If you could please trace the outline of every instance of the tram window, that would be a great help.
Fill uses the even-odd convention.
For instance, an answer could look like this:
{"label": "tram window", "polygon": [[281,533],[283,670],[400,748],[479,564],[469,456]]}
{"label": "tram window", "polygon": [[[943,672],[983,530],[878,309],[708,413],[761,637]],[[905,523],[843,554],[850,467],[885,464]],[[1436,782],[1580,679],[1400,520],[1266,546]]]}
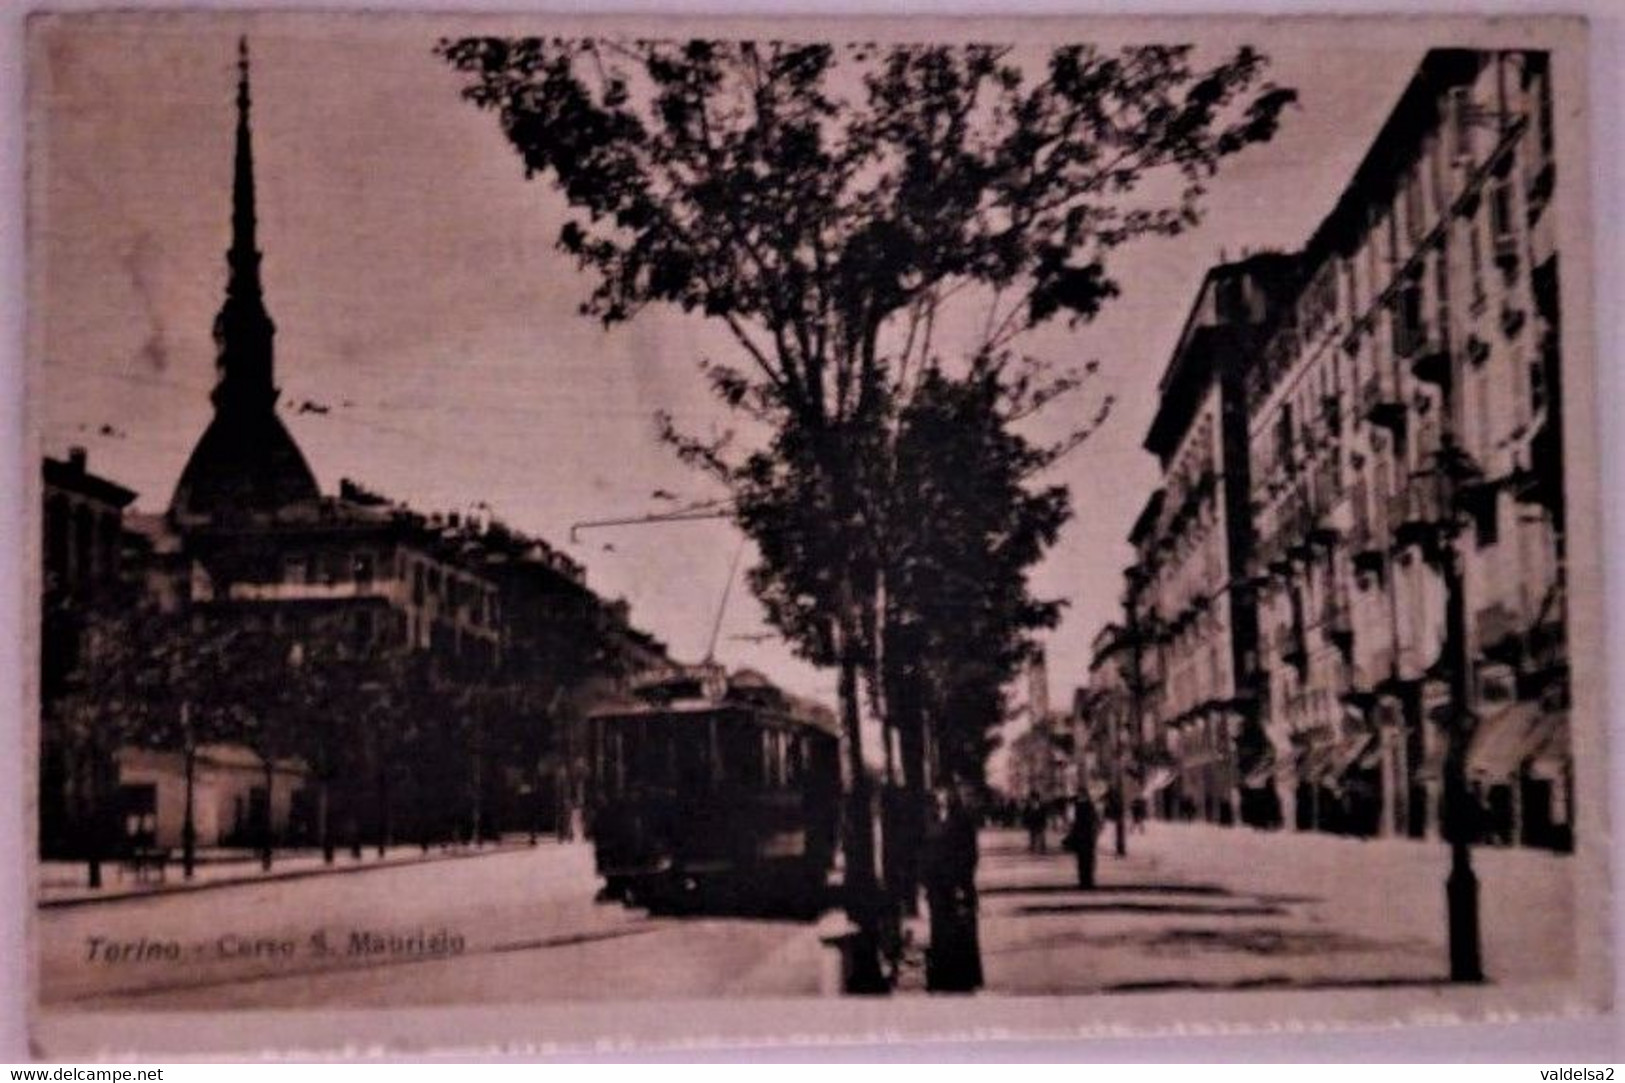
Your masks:
{"label": "tram window", "polygon": [[762,787],[764,780],[764,759],[762,745],[763,731],[747,724],[729,720],[719,724],[724,780],[734,785],[744,787]]}
{"label": "tram window", "polygon": [[687,792],[703,791],[709,788],[712,777],[708,730],[699,726],[684,734],[676,740],[677,784],[680,789]]}
{"label": "tram window", "polygon": [[630,782],[647,787],[666,787],[670,785],[673,771],[671,737],[663,728],[644,720],[630,727],[626,738],[630,748]]}
{"label": "tram window", "polygon": [[605,748],[606,770],[606,788],[613,794],[619,794],[624,792],[626,785],[625,756],[625,745],[624,736],[618,726],[606,732]]}
{"label": "tram window", "polygon": [[787,784],[786,759],[786,734],[776,730],[768,733],[769,780],[772,786],[783,787]]}
{"label": "tram window", "polygon": [[799,735],[787,735],[785,762],[785,783],[789,786],[800,786],[805,770],[805,739]]}

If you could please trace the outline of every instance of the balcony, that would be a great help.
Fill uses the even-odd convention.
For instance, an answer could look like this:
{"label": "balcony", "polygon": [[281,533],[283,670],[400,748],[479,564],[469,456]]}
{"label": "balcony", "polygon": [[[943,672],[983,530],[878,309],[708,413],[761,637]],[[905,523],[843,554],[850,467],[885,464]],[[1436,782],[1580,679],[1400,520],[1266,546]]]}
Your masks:
{"label": "balcony", "polygon": [[1290,665],[1301,670],[1307,661],[1307,652],[1301,628],[1290,624],[1276,629],[1270,640],[1273,651]]}
{"label": "balcony", "polygon": [[231,583],[226,596],[233,601],[289,602],[294,601],[336,601],[369,598],[386,599],[392,597],[392,580],[349,580],[329,582],[273,582],[267,583],[241,582]]}
{"label": "balcony", "polygon": [[1381,569],[1386,548],[1386,540],[1371,514],[1368,489],[1363,481],[1355,485],[1350,499],[1351,523],[1348,538],[1348,547],[1356,571],[1376,571]]}
{"label": "balcony", "polygon": [[1410,345],[1406,356],[1412,374],[1417,380],[1447,388],[1451,378],[1451,360],[1448,340],[1441,329],[1422,328]]}
{"label": "balcony", "polygon": [[1500,321],[1503,333],[1509,339],[1514,338],[1523,327],[1527,320],[1526,313],[1519,307],[1509,304],[1504,304],[1501,310]]}
{"label": "balcony", "polygon": [[1509,647],[1516,649],[1522,630],[1517,613],[1505,605],[1494,603],[1478,611],[1474,623],[1475,636],[1480,652],[1492,657],[1502,654]]}
{"label": "balcony", "polygon": [[1382,373],[1377,373],[1367,379],[1362,387],[1359,399],[1361,414],[1371,424],[1397,431],[1404,426],[1406,409],[1392,377]]}
{"label": "balcony", "polygon": [[1449,518],[1437,474],[1427,473],[1413,476],[1409,484],[1389,497],[1387,503],[1388,520],[1394,532],[1396,542],[1402,545],[1429,540],[1436,528]]}
{"label": "balcony", "polygon": [[1326,638],[1346,653],[1352,645],[1354,632],[1352,612],[1347,600],[1333,595],[1322,610],[1322,628]]}
{"label": "balcony", "polygon": [[1493,249],[1493,257],[1497,265],[1509,272],[1516,267],[1519,261],[1519,237],[1509,229],[1503,232],[1497,232],[1494,238]]}

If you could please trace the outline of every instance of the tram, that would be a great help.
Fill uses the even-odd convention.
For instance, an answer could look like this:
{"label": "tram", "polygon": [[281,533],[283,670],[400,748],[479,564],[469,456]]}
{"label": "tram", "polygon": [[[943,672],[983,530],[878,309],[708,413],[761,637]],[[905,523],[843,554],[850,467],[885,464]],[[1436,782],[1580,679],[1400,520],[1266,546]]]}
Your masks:
{"label": "tram", "polygon": [[632,697],[590,713],[594,790],[591,825],[596,864],[606,896],[662,912],[731,906],[813,913],[821,907],[825,881],[835,850],[841,788],[837,721],[829,710],[785,693],[753,670],[727,674],[718,665],[708,664],[653,674],[635,683]]}

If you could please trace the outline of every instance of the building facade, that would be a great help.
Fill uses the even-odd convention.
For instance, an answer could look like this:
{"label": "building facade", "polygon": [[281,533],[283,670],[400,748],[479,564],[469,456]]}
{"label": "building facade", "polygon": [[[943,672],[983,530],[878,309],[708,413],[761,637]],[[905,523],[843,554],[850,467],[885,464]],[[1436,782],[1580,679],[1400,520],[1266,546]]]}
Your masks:
{"label": "building facade", "polygon": [[[1134,539],[1139,558],[1132,570],[1132,629],[1157,657],[1160,680],[1150,706],[1177,764],[1176,800],[1184,815],[1230,824],[1243,814],[1241,777],[1259,768],[1265,749],[1259,712],[1256,609],[1246,567],[1252,539],[1246,397],[1248,367],[1291,293],[1296,265],[1293,257],[1268,252],[1215,267],[1206,275],[1159,388],[1159,406],[1144,444],[1162,469],[1160,496],[1136,524]],[[1247,817],[1266,824],[1277,815],[1272,803],[1253,801]]]}
{"label": "building facade", "polygon": [[[1567,722],[1558,270],[1551,205],[1557,193],[1547,57],[1542,53],[1438,50],[1428,54],[1333,209],[1292,262],[1289,291],[1232,358],[1237,384],[1193,390],[1180,382],[1181,353],[1170,367],[1148,449],[1157,454],[1165,477],[1130,538],[1138,554],[1124,619],[1153,629],[1160,669],[1157,708],[1180,771],[1181,800],[1223,820],[1227,788],[1247,821],[1366,835],[1437,835],[1445,759],[1453,726],[1470,727],[1466,759],[1482,839],[1564,848],[1572,844],[1572,771]],[[1195,311],[1210,311],[1223,266],[1206,280]]]}
{"label": "building facade", "polygon": [[[85,449],[74,447],[65,459],[45,458],[42,471],[43,522],[40,696],[43,704],[63,704],[72,691],[72,676],[87,652],[97,649],[90,630],[97,613],[119,602],[124,573],[124,515],[136,493],[89,470]],[[39,841],[43,852],[66,853],[83,849],[91,805],[107,781],[98,758],[80,743],[64,739],[73,724],[63,717],[43,726],[40,752]]]}

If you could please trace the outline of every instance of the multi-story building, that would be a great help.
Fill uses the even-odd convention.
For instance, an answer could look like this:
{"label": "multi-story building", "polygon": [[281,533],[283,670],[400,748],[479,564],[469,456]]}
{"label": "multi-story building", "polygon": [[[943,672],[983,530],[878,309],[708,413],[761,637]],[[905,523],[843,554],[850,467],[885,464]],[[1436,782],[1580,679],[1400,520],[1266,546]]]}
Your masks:
{"label": "multi-story building", "polygon": [[1088,684],[1077,692],[1074,710],[1080,778],[1087,779],[1095,796],[1113,792],[1121,783],[1125,802],[1140,800],[1156,805],[1163,818],[1173,818],[1179,810],[1166,803],[1175,774],[1168,751],[1168,736],[1152,713],[1146,710],[1139,682],[1141,646],[1130,629],[1113,622],[1102,629],[1092,640]]}
{"label": "multi-story building", "polygon": [[[1294,283],[1295,259],[1270,252],[1212,268],[1205,277],[1159,387],[1160,403],[1144,443],[1162,468],[1161,497],[1136,526],[1135,611],[1132,626],[1157,645],[1162,681],[1153,715],[1178,751],[1180,800],[1202,818],[1229,824],[1241,813],[1242,780],[1260,764],[1264,747],[1253,684],[1257,667],[1255,612],[1246,571],[1251,532],[1245,381],[1250,364]],[[1276,816],[1273,804],[1254,802],[1248,806],[1248,819],[1269,823]]]}
{"label": "multi-story building", "polygon": [[[1488,838],[1568,846],[1572,804],[1567,718],[1558,292],[1552,202],[1556,195],[1551,98],[1545,53],[1436,50],[1428,54],[1336,204],[1303,248],[1261,292],[1269,312],[1250,311],[1222,338],[1224,283],[1250,277],[1222,267],[1209,274],[1161,388],[1162,401],[1146,445],[1163,465],[1163,482],[1136,521],[1124,622],[1145,632],[1146,703],[1170,729],[1168,747],[1181,772],[1173,788],[1184,810],[1222,819],[1238,794],[1247,819],[1315,829],[1422,836],[1437,833],[1445,754],[1455,725],[1472,727],[1466,762]],[[1466,702],[1454,702],[1452,675],[1460,676]]]}
{"label": "multi-story building", "polygon": [[[1283,804],[1296,825],[1361,833],[1434,833],[1455,649],[1446,636],[1450,604],[1466,607],[1477,729],[1470,763],[1489,800],[1527,814],[1518,835],[1551,839],[1552,820],[1567,818],[1562,776],[1536,784],[1525,768],[1538,749],[1562,745],[1561,469],[1556,456],[1556,262],[1546,205],[1552,194],[1549,97],[1543,55],[1440,50],[1429,54],[1343,194],[1303,251],[1301,290],[1252,369],[1248,388],[1261,655],[1268,682],[1268,721]],[[1564,750],[1540,770],[1563,776]]]}
{"label": "multi-story building", "polygon": [[[88,470],[85,450],[75,446],[64,461],[46,457],[42,468],[44,516],[40,692],[44,703],[60,698],[86,644],[86,627],[99,606],[114,602],[122,580],[123,516],[135,493]],[[85,822],[84,810],[96,785],[96,765],[57,737],[58,727],[44,726],[41,734],[39,825],[42,853],[66,853],[77,848],[76,826]]]}

